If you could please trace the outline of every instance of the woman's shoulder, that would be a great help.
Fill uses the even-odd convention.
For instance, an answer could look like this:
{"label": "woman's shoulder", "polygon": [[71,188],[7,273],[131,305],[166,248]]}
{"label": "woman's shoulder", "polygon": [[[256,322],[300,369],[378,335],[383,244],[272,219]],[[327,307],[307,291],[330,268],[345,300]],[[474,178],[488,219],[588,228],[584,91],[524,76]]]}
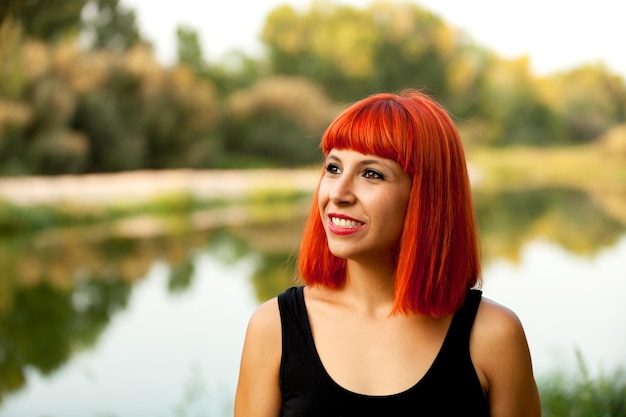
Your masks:
{"label": "woman's shoulder", "polygon": [[277,299],[273,298],[259,305],[252,314],[248,322],[240,365],[240,371],[235,404],[235,415],[278,415],[280,407],[279,370],[281,354],[281,334],[280,319]]}
{"label": "woman's shoulder", "polygon": [[266,334],[269,332],[280,336],[281,328],[281,316],[279,298],[283,296],[283,305],[287,302],[295,302],[298,291],[302,291],[303,287],[298,287],[294,286],[287,289],[278,295],[263,302],[255,309],[250,318],[248,326],[248,332],[260,332]]}
{"label": "woman's shoulder", "polygon": [[520,319],[514,311],[505,306],[487,298],[483,297],[479,306],[472,331],[472,344],[476,353],[484,352],[487,358],[493,358],[496,353],[498,358],[508,353],[512,353],[511,348],[527,350],[527,343],[525,333]]}
{"label": "woman's shoulder", "polygon": [[480,376],[482,375],[487,381],[482,378],[483,382],[494,381],[500,373],[505,371],[511,373],[532,374],[532,368],[527,340],[521,320],[514,311],[490,299],[483,297],[480,304],[472,330],[470,342],[470,347],[472,359]]}
{"label": "woman's shoulder", "polygon": [[489,393],[491,416],[541,416],[539,396],[533,373],[531,357],[523,325],[516,313],[510,309],[489,299],[483,298],[480,303],[470,338],[470,353],[478,375],[484,390]]}
{"label": "woman's shoulder", "polygon": [[248,332],[260,332],[266,334],[270,332],[280,331],[280,314],[277,297],[274,297],[260,304],[254,311],[249,319],[248,328]]}
{"label": "woman's shoulder", "polygon": [[279,309],[276,296],[264,302],[258,306],[252,314],[248,322],[245,338],[244,347],[244,357],[256,358],[256,361],[266,361],[266,363],[278,362],[280,359],[282,334]]}
{"label": "woman's shoulder", "polygon": [[486,297],[482,297],[476,316],[474,327],[475,331],[479,332],[484,336],[499,338],[507,338],[514,335],[518,331],[522,330],[522,324],[517,314],[509,308]]}

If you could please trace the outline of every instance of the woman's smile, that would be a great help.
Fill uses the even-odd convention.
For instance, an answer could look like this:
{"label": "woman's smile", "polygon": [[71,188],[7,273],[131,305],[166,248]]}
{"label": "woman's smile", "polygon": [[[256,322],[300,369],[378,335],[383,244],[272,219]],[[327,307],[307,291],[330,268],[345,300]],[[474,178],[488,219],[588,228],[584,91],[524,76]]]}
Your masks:
{"label": "woman's smile", "polygon": [[329,220],[328,226],[330,232],[338,235],[345,235],[354,233],[362,229],[365,225],[364,223],[341,214],[332,213],[328,216]]}

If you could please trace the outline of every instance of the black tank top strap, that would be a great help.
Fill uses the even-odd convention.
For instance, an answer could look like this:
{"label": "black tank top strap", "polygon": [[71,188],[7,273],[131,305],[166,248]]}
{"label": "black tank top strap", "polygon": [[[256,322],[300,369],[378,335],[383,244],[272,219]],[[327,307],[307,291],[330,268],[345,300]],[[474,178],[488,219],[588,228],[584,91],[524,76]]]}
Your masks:
{"label": "black tank top strap", "polygon": [[295,286],[289,288],[277,296],[281,320],[282,342],[282,350],[280,370],[280,384],[282,389],[286,370],[292,374],[295,370],[298,374],[300,369],[294,369],[293,364],[302,365],[301,370],[310,370],[314,359],[317,354],[310,330],[310,326],[304,299],[303,286]]}
{"label": "black tank top strap", "polygon": [[283,344],[283,352],[286,346],[293,346],[296,342],[301,343],[306,343],[308,331],[308,317],[304,301],[303,286],[299,286],[289,288],[278,296],[278,302],[281,319],[282,336]]}
{"label": "black tank top strap", "polygon": [[291,319],[300,322],[302,319],[301,313],[306,313],[306,311],[301,311],[304,306],[303,299],[303,289],[302,285],[297,287],[292,287],[287,289],[278,295],[278,301],[281,318],[287,320]]}
{"label": "black tank top strap", "polygon": [[456,312],[450,325],[450,328],[446,339],[446,346],[459,350],[463,350],[463,353],[469,354],[469,339],[472,328],[480,303],[482,296],[482,291],[475,289],[470,289],[467,293],[465,301],[461,308]]}

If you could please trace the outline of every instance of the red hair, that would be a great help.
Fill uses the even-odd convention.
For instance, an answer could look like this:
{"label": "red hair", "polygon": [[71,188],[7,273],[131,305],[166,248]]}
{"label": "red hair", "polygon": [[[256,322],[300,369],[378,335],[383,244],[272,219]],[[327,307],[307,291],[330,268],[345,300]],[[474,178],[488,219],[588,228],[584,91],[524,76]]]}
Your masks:
{"label": "red hair", "polygon": [[[397,257],[394,312],[413,312],[434,316],[445,316],[453,313],[462,305],[468,289],[480,284],[480,254],[475,217],[469,180],[462,143],[455,125],[445,109],[429,96],[417,90],[406,90],[398,95],[389,93],[375,94],[355,103],[342,112],[325,131],[321,141],[321,150],[327,155],[331,149],[347,149],[396,160],[412,179],[412,186]],[[322,285],[337,288],[344,284],[346,275],[346,260],[334,256],[329,250],[317,203],[318,188],[315,195],[299,252],[298,265],[300,276],[307,285]]]}

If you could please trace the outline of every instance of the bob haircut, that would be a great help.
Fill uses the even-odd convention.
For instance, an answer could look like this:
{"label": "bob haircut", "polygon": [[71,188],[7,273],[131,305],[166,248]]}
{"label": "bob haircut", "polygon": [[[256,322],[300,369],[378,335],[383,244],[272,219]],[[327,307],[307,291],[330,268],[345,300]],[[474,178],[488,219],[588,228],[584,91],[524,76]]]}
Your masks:
{"label": "bob haircut", "polygon": [[[462,306],[468,289],[480,285],[480,252],[469,178],[462,143],[458,132],[448,112],[431,97],[421,91],[409,89],[398,94],[386,93],[375,94],[353,104],[342,112],[327,128],[321,140],[321,148],[325,156],[333,149],[349,149],[365,154],[371,154],[396,161],[413,180],[402,233],[397,250],[394,314],[399,312],[405,314],[412,312],[437,317],[452,314]],[[319,187],[318,183],[299,251],[298,270],[301,278],[307,286],[322,285],[335,288],[342,287],[346,279],[346,260],[334,256],[329,249],[317,202]]]}

